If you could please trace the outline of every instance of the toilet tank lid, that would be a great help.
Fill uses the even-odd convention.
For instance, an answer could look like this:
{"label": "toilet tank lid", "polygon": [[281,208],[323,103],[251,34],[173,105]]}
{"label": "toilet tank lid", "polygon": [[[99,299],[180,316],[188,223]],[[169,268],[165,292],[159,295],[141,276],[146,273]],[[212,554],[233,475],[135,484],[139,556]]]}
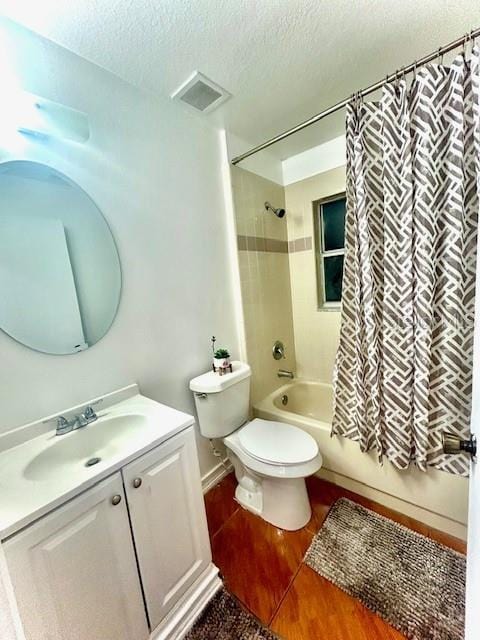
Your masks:
{"label": "toilet tank lid", "polygon": [[190,381],[190,389],[195,392],[204,393],[217,393],[222,391],[246,378],[250,377],[251,371],[249,364],[238,361],[232,361],[232,373],[228,372],[222,375],[211,371],[205,373],[195,378]]}

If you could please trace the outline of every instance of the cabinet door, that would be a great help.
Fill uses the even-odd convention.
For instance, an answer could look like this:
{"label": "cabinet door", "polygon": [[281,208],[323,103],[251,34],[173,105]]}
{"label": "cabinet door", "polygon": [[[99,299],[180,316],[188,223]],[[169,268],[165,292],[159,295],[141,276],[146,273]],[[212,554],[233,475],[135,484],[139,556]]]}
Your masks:
{"label": "cabinet door", "polygon": [[210,563],[211,555],[193,427],[175,436],[162,445],[126,466],[123,470],[125,485],[142,581],[151,627],[155,628],[188,588]]}
{"label": "cabinet door", "polygon": [[27,640],[144,640],[149,635],[136,563],[121,475],[117,473],[12,537],[3,544]]}

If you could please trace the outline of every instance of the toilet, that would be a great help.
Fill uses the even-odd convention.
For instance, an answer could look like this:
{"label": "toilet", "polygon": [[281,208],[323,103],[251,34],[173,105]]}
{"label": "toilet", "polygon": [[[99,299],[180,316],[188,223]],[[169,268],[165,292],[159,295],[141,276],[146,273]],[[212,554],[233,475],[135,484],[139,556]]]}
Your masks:
{"label": "toilet", "polygon": [[311,508],[304,479],[319,470],[322,464],[322,458],[314,438],[299,428],[289,424],[256,418],[249,421],[251,369],[248,364],[236,361],[232,365],[232,371],[223,375],[210,371],[191,380],[190,387],[194,394],[200,431],[203,436],[210,439],[222,438],[233,466],[238,484],[235,496],[240,505],[278,527],[287,530],[297,530],[306,525],[311,518]]}

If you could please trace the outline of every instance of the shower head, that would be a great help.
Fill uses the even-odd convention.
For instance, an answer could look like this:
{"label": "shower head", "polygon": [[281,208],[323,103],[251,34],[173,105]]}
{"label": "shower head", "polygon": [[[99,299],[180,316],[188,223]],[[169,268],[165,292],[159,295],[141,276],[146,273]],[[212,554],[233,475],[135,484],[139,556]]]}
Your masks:
{"label": "shower head", "polygon": [[278,218],[282,218],[284,217],[286,212],[285,209],[281,208],[274,208],[267,200],[264,204],[265,208],[265,210],[269,210],[273,212]]}

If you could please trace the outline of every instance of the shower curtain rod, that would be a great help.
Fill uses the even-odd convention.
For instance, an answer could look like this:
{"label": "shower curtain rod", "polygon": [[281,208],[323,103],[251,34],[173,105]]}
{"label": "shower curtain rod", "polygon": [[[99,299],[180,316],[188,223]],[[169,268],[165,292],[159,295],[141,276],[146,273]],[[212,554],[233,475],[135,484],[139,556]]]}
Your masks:
{"label": "shower curtain rod", "polygon": [[[480,28],[478,28],[440,48],[436,51],[389,75],[355,94],[359,97],[363,97],[379,89],[383,86],[399,77],[415,71],[416,68],[429,62],[462,45],[466,46],[469,41],[473,40],[480,35]],[[351,101],[352,95],[299,124],[240,155],[233,158],[231,162],[234,166],[249,157],[298,132],[318,122],[329,115],[345,107]]]}

